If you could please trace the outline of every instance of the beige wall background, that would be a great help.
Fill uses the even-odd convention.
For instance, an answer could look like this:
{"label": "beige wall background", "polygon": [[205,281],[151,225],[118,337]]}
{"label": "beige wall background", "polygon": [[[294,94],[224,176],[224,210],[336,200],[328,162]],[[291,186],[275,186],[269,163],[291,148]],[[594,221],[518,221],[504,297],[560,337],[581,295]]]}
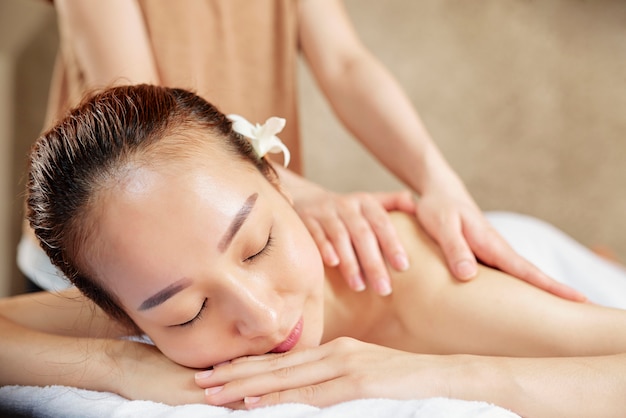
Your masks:
{"label": "beige wall background", "polygon": [[[483,209],[516,211],[546,219],[588,246],[607,246],[626,262],[626,24],[626,2],[606,0],[485,0],[475,1],[453,0],[345,0],[346,5],[363,40],[395,75],[406,90],[434,139]],[[310,177],[335,190],[367,189],[372,190],[402,187],[380,168],[339,126],[307,77],[303,77],[302,88],[306,161]]]}
{"label": "beige wall background", "polygon": [[24,281],[16,265],[16,247],[20,236],[23,204],[23,181],[26,157],[30,144],[37,136],[42,126],[47,96],[48,85],[57,44],[56,25],[52,8],[44,0],[0,0],[0,297],[21,292],[24,288]]}
{"label": "beige wall background", "polygon": [[[524,0],[385,0],[344,0],[358,32],[369,47],[397,77],[418,110],[432,136],[484,210],[509,210],[533,215],[553,223],[586,245],[610,247],[622,260],[626,260],[626,226],[623,220],[626,206],[626,2],[618,0],[545,0],[540,2]],[[20,230],[22,181],[26,151],[41,127],[49,78],[56,45],[56,29],[53,9],[42,0],[0,0],[0,239],[0,296],[21,291],[24,285],[15,265],[15,250]],[[368,190],[395,190],[403,187],[379,165],[338,125],[303,64],[300,81],[306,175],[336,191]]]}

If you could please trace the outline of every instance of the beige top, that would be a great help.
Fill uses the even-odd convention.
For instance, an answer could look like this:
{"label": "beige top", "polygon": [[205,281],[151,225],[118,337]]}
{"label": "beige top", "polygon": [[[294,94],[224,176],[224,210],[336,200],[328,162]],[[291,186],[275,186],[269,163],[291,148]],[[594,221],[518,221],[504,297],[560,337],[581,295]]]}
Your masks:
{"label": "beige top", "polygon": [[[290,149],[292,157],[289,168],[296,172],[302,173],[298,127],[296,79],[298,46],[297,27],[297,0],[200,0],[168,1],[138,0],[145,22],[158,74],[163,85],[192,89],[226,113],[238,113],[254,123],[263,123],[269,116],[279,116],[287,119],[287,124],[280,137]],[[70,43],[66,41],[72,35],[61,27],[61,43],[51,89],[47,126],[80,100],[86,88],[82,70]]]}

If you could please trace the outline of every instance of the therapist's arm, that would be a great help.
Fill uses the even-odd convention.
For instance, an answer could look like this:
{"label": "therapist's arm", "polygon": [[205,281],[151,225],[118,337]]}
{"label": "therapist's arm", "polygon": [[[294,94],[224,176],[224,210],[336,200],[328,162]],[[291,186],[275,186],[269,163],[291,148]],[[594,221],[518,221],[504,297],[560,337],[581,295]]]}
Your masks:
{"label": "therapist's arm", "polygon": [[417,205],[417,216],[423,226],[441,247],[453,276],[462,279],[469,279],[475,276],[477,269],[476,256],[485,263],[562,297],[575,300],[585,300],[579,293],[551,279],[516,253],[489,224],[457,175],[448,164],[434,143],[408,98],[390,72],[367,50],[358,37],[340,0],[300,0],[299,5],[300,40],[303,52],[315,78],[337,116],[352,134],[379,160],[393,173],[420,196]]}
{"label": "therapist's arm", "polygon": [[159,84],[160,81],[142,14],[136,0],[54,0],[61,36],[67,37],[66,42],[71,42],[87,84],[91,88],[102,88],[116,83],[129,84],[144,83]]}

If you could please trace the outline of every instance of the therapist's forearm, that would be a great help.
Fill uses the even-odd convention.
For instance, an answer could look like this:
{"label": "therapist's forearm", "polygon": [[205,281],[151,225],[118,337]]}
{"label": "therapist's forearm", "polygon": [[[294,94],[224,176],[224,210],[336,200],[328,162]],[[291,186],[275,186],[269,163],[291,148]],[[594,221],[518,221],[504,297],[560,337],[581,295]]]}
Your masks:
{"label": "therapist's forearm", "polygon": [[408,98],[392,75],[367,50],[352,56],[350,64],[344,65],[342,71],[330,77],[324,77],[319,80],[322,89],[329,100],[335,112],[347,128],[391,171],[406,184],[419,193],[423,193],[426,188],[446,182],[456,176],[434,143]]}
{"label": "therapist's forearm", "polygon": [[272,164],[279,178],[281,184],[285,189],[290,197],[296,202],[301,199],[305,199],[319,192],[326,192],[326,190],[319,185],[310,181],[279,164],[273,163]]}
{"label": "therapist's forearm", "polygon": [[160,79],[152,51],[149,35],[137,0],[55,0],[54,4],[57,12],[61,34],[65,41],[71,44],[84,77],[87,88],[99,88],[113,84],[134,84],[141,83],[160,84]]}

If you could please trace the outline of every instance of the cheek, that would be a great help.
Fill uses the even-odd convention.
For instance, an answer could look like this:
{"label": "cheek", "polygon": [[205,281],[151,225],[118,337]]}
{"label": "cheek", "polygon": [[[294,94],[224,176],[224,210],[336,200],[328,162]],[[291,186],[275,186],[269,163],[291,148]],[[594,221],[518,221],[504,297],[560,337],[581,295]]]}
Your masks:
{"label": "cheek", "polygon": [[[183,366],[193,368],[206,368],[239,356],[239,354],[229,349],[224,338],[218,338],[209,331],[198,328],[191,330],[178,330],[181,332],[163,333],[148,333],[156,346],[167,358]],[[219,351],[215,345],[215,341],[221,341]]]}
{"label": "cheek", "polygon": [[190,346],[185,340],[187,339],[174,336],[155,336],[151,338],[155,344],[164,355],[173,361],[184,366],[191,367],[199,367],[197,357],[198,352],[190,352],[186,348]]}
{"label": "cheek", "polygon": [[304,226],[300,223],[301,227],[298,228],[294,226],[291,230],[294,232],[287,244],[288,262],[292,267],[296,278],[306,278],[307,285],[317,286],[318,284],[323,282],[324,273],[323,262],[317,246]]}

